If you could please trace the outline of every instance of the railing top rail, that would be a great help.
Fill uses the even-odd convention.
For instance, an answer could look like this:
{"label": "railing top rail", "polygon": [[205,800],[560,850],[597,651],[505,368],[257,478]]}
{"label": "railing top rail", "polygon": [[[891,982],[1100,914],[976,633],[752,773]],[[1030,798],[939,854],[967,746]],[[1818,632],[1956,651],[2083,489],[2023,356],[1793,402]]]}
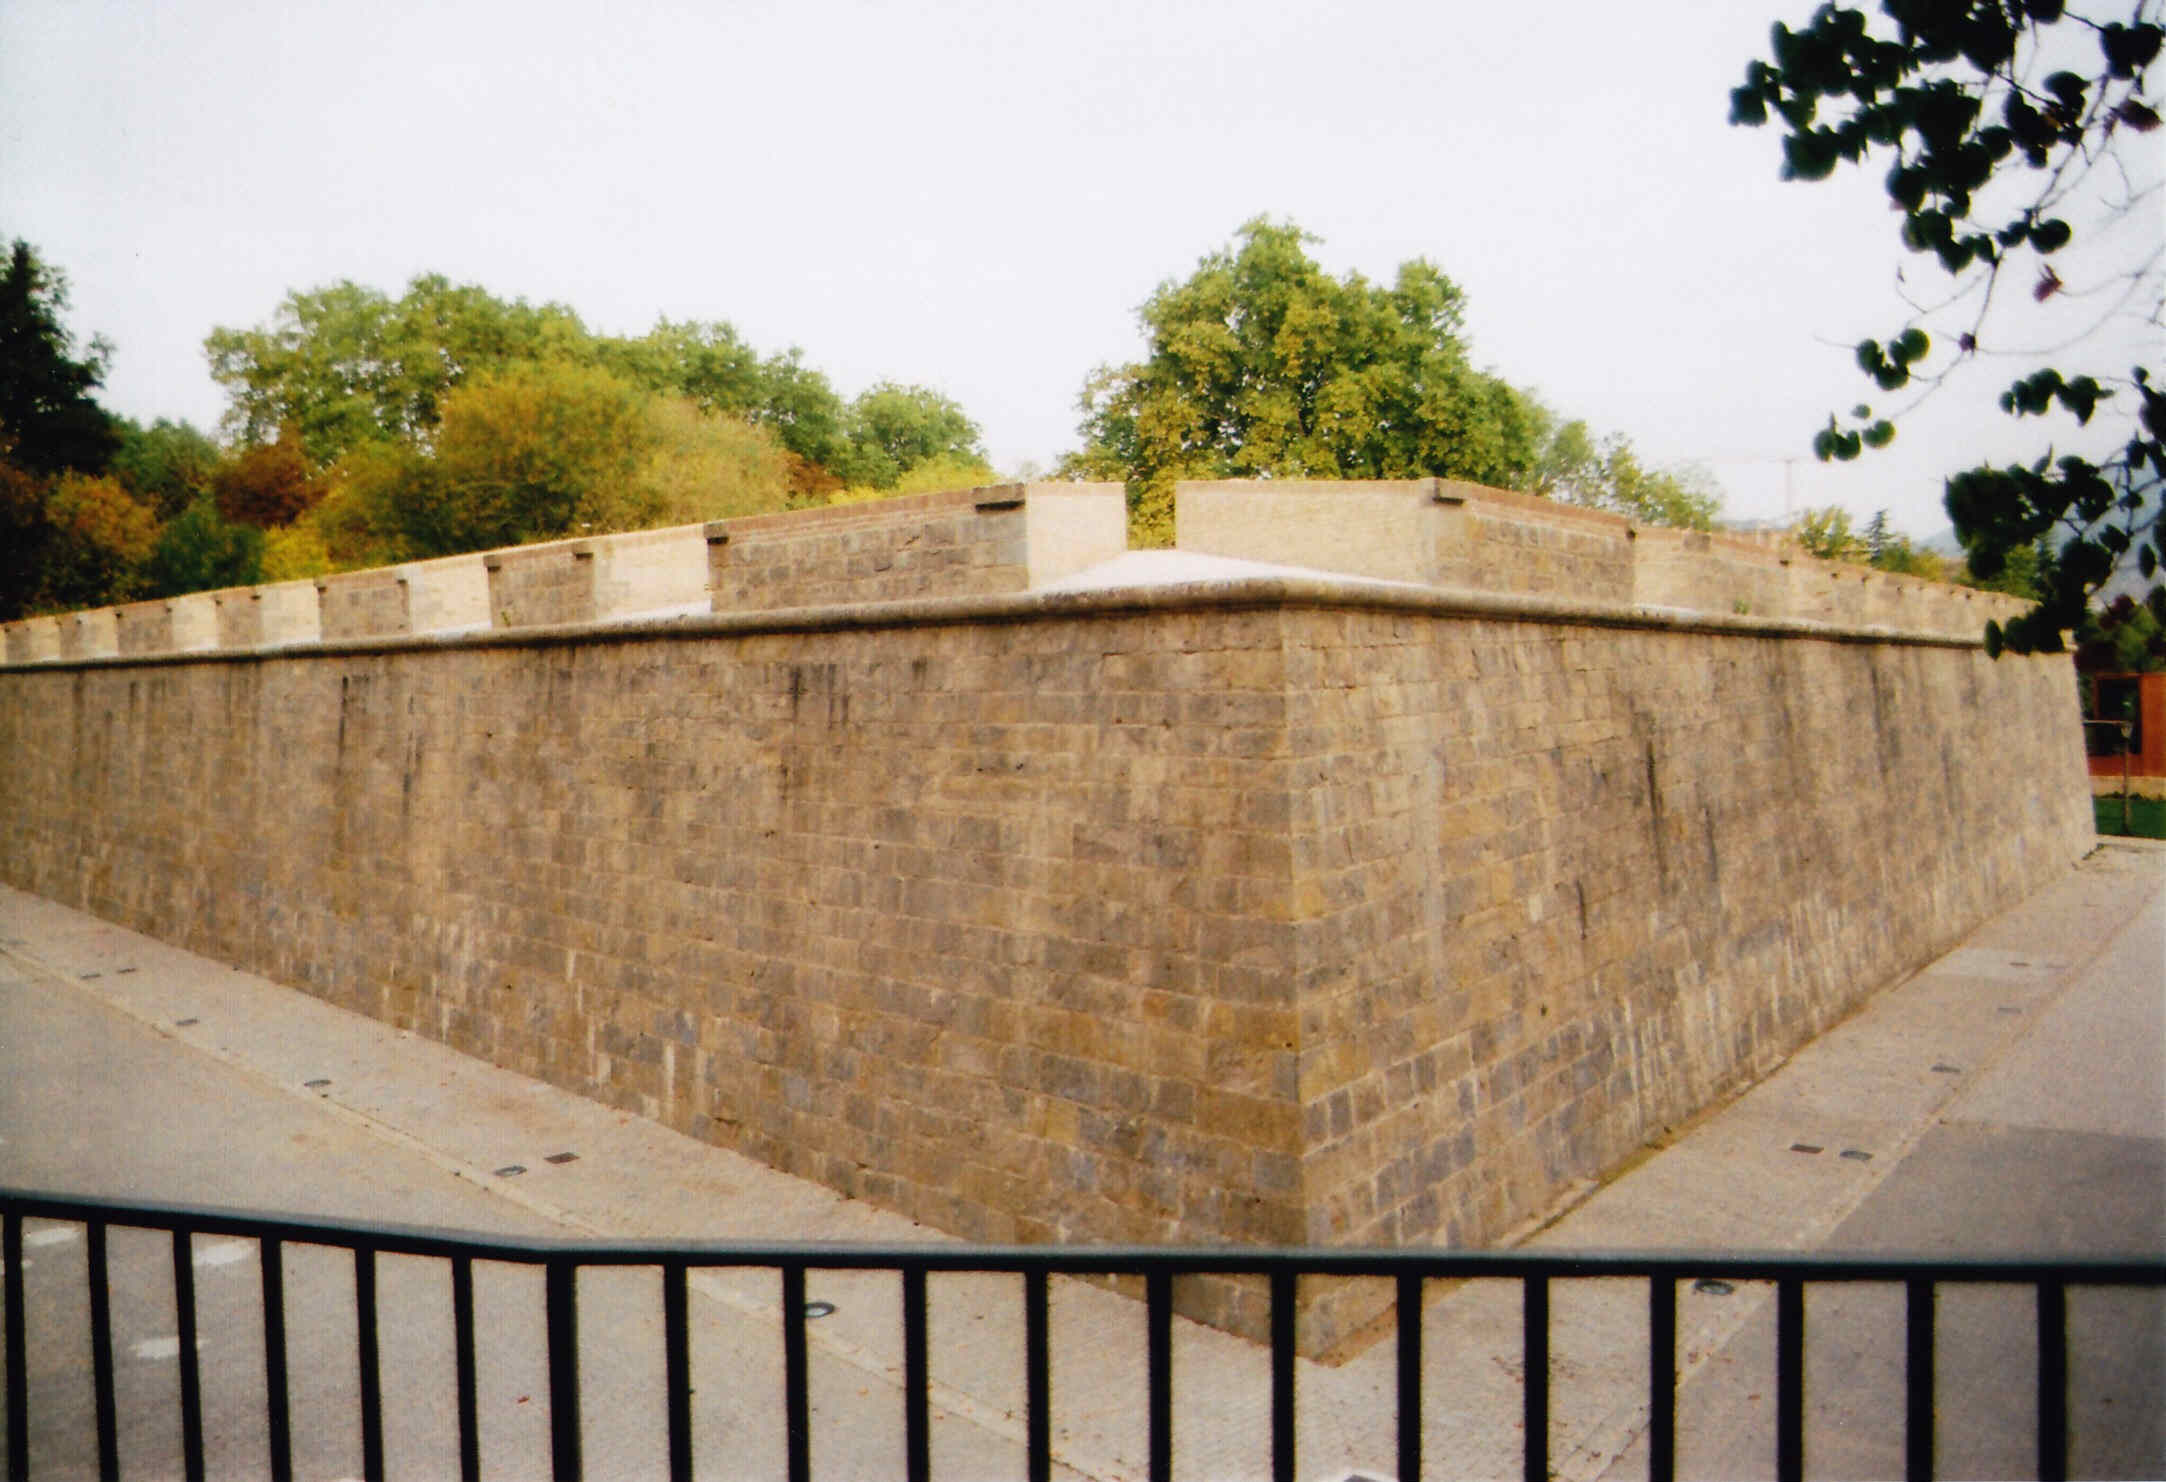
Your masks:
{"label": "railing top rail", "polygon": [[1391,1276],[1410,1272],[1437,1279],[1622,1277],[1869,1282],[2065,1282],[2084,1285],[2166,1285],[2166,1253],[2110,1252],[1952,1256],[1945,1253],[1864,1252],[1803,1254],[1781,1251],[1652,1251],[1452,1250],[1428,1248],[901,1244],[529,1238],[397,1224],[370,1224],[210,1206],[171,1205],[0,1187],[0,1212],[33,1218],[261,1239],[408,1255],[469,1258],[517,1264],[660,1265],[1016,1273],[1043,1270],[1067,1274],[1262,1274],[1290,1268],[1309,1275]]}

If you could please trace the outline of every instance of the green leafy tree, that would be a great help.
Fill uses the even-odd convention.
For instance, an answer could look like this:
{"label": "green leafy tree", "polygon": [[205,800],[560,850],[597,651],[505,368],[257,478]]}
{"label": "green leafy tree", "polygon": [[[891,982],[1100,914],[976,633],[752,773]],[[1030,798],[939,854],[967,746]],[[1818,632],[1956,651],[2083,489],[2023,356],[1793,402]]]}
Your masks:
{"label": "green leafy tree", "polygon": [[1999,569],[1990,577],[1982,577],[1966,563],[1954,579],[1962,584],[1976,589],[2000,592],[2038,603],[2047,585],[2045,578],[2052,568],[2054,552],[2049,541],[2043,538],[2029,545],[2010,548]]}
{"label": "green leafy tree", "polygon": [[203,495],[159,529],[142,567],[141,596],[158,597],[255,584],[262,578],[265,532],[258,527],[226,520],[213,498]]}
{"label": "green leafy tree", "polygon": [[27,242],[13,240],[0,273],[0,454],[31,474],[101,473],[120,442],[113,419],[92,395],[102,382],[110,347],[95,338],[81,355],[63,322],[68,293],[64,276],[41,262]]}
{"label": "green leafy tree", "polygon": [[288,295],[269,324],[245,330],[215,328],[204,343],[212,374],[230,398],[223,430],[245,445],[269,443],[290,429],[313,465],[324,466],[365,440],[423,442],[434,431],[446,396],[468,378],[546,359],[594,359],[594,342],[569,308],[498,299],[476,285],[457,285],[434,273],[414,278],[400,299],[349,281]]}
{"label": "green leafy tree", "polygon": [[806,463],[831,474],[844,459],[848,445],[847,408],[824,374],[803,364],[800,352],[794,348],[763,363],[760,374],[761,388],[759,403],[750,414],[756,422],[772,428],[785,447]]}
{"label": "green leafy tree", "polygon": [[137,500],[149,506],[162,521],[176,518],[201,496],[209,493],[222,456],[215,442],[191,424],[160,418],[147,428],[129,419],[116,419],[120,442],[110,464],[110,471]]}
{"label": "green leafy tree", "polygon": [[401,528],[420,555],[503,546],[590,530],[634,528],[654,512],[635,493],[636,476],[654,444],[642,396],[633,385],[599,368],[527,364],[476,381],[447,396],[434,445],[426,498],[409,500],[401,509]]}
{"label": "green leafy tree", "polygon": [[601,364],[622,377],[655,392],[681,394],[702,411],[748,417],[762,409],[768,390],[767,370],[759,354],[727,322],[672,322],[665,317],[644,337],[637,339],[605,338],[597,342]]}
{"label": "green leafy tree", "polygon": [[54,479],[42,498],[45,529],[38,551],[38,567],[27,610],[59,611],[133,600],[143,594],[145,564],[156,542],[158,527],[154,514],[130,496],[114,478],[68,472]]}
{"label": "green leafy tree", "polygon": [[937,461],[984,463],[979,427],[952,400],[925,387],[883,382],[869,389],[850,403],[847,421],[847,447],[837,473],[853,484],[890,489],[917,467]]}
{"label": "green leafy tree", "polygon": [[2132,594],[2122,593],[2097,613],[2090,614],[2075,632],[2077,668],[2090,673],[2137,673],[2166,669],[2166,585],[2154,585],[2145,599],[2139,602]]}
{"label": "green leafy tree", "polygon": [[1597,442],[1584,421],[1574,420],[1552,426],[1542,439],[1534,472],[1522,486],[1528,491],[1565,502],[1619,514],[1643,524],[1710,530],[1722,504],[1719,489],[1700,471],[1647,469],[1625,436],[1613,434]]}
{"label": "green leafy tree", "polygon": [[[2109,259],[2117,217],[2156,206],[2111,197],[2129,178],[2117,153],[2126,134],[2153,132],[2161,121],[2146,78],[2166,36],[2159,0],[2136,0],[2109,19],[2069,10],[2065,0],[1883,0],[1884,28],[1858,9],[1823,4],[1803,30],[1774,27],[1771,60],[1753,62],[1731,97],[1733,124],[1781,123],[1785,178],[1822,181],[1843,165],[1887,158],[1886,195],[1901,217],[1901,243],[1954,280],[1939,317],[1955,317],[1952,352],[1936,359],[1927,304],[1888,337],[1856,346],[1859,367],[1883,392],[1942,385],[1956,368],[2014,345],[2006,305],[2098,294],[2158,317],[2161,279],[2154,232],[2132,262]],[[2123,557],[2132,553],[2147,580],[2159,563],[2158,490],[2166,472],[2166,390],[2140,365],[2123,377],[2041,368],[2016,379],[1998,398],[2003,411],[2018,417],[2063,414],[2086,426],[2101,412],[2126,423],[2126,442],[2102,461],[2048,450],[2032,464],[1975,468],[1948,479],[1945,504],[1978,578],[1995,578],[2012,554],[2050,536],[2059,542],[2054,559],[2039,569],[2038,605],[2005,628],[1988,625],[1989,650],[2055,651]],[[1831,417],[1814,442],[1821,458],[1850,459],[1893,438],[1893,421],[1859,405],[1848,425]],[[2094,250],[2085,269],[2071,252],[2088,206],[2102,217],[2079,233]]]}
{"label": "green leafy tree", "polygon": [[653,523],[674,525],[782,510],[791,506],[796,494],[791,456],[770,428],[732,416],[706,412],[682,395],[650,398],[644,409],[650,449],[635,479],[633,507],[650,511]]}
{"label": "green leafy tree", "polygon": [[1870,564],[1879,570],[1937,581],[1947,580],[1949,573],[1947,561],[1936,552],[1913,544],[1908,535],[1891,530],[1886,536],[1878,553],[1871,557]]}
{"label": "green leafy tree", "polygon": [[[735,499],[763,486],[764,468],[778,446],[794,500],[814,503],[851,481],[889,486],[926,459],[980,454],[977,429],[952,401],[922,387],[882,383],[850,404],[794,349],[763,358],[725,321],[660,321],[642,337],[595,336],[567,307],[500,300],[479,287],[424,274],[397,299],[350,281],[288,296],[270,322],[250,329],[217,328],[205,341],[213,373],[229,397],[223,431],[245,447],[291,439],[316,469],[354,458],[355,487],[375,492],[344,500],[325,525],[329,545],[361,549],[384,536],[378,494],[410,484],[420,466],[445,474],[434,455],[441,427],[460,389],[489,379],[509,385],[599,374],[658,406],[674,398],[720,421],[713,434],[751,461],[730,484]],[[364,450],[379,445],[405,448],[404,456],[383,457]],[[743,437],[746,422],[765,430],[767,441]]]}
{"label": "green leafy tree", "polygon": [[1170,487],[1180,478],[1261,476],[1375,478],[1445,475],[1517,487],[1536,467],[1540,414],[1529,400],[1501,380],[1472,368],[1462,334],[1463,295],[1437,268],[1422,259],[1403,264],[1389,288],[1355,275],[1334,279],[1307,256],[1305,233],[1258,217],[1242,227],[1233,245],[1204,257],[1187,280],[1162,284],[1139,310],[1149,345],[1145,360],[1096,372],[1082,394],[1084,448],[1063,463],[1068,473],[1127,481],[1139,531],[1147,539],[1170,535]]}
{"label": "green leafy tree", "polygon": [[[352,449],[334,469],[332,494],[302,524],[321,544],[321,559],[340,568],[457,553],[590,532],[601,533],[783,509],[791,502],[789,455],[770,429],[703,411],[682,396],[655,396],[605,368],[560,362],[531,363],[467,382],[448,394],[430,447],[375,441]],[[310,544],[299,538],[278,543],[271,554],[277,570],[304,570],[316,559]]]}
{"label": "green leafy tree", "polygon": [[1851,515],[1843,507],[1831,505],[1802,512],[1792,526],[1792,535],[1809,554],[1824,560],[1863,564],[1868,554],[1865,545],[1854,529]]}

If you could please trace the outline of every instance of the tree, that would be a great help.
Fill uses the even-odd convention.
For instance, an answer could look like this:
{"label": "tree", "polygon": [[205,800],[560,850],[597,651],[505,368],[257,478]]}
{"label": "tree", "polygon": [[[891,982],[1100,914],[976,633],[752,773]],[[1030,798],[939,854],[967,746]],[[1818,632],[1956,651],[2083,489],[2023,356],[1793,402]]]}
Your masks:
{"label": "tree", "polygon": [[2166,586],[2154,586],[2146,600],[2139,601],[2129,593],[2120,594],[2100,612],[2088,615],[2076,633],[2076,662],[2079,670],[2096,673],[2135,673],[2166,669]]}
{"label": "tree", "polygon": [[[333,470],[334,491],[305,523],[321,542],[322,560],[341,566],[365,565],[484,549],[587,532],[600,533],[783,509],[791,499],[787,454],[770,430],[735,418],[704,413],[683,396],[655,396],[608,370],[559,361],[526,364],[464,383],[445,397],[435,437],[427,448],[374,440],[350,450]],[[314,552],[300,541],[284,541],[270,553],[276,569],[306,568]]]}
{"label": "tree", "polygon": [[1146,360],[1095,372],[1081,397],[1083,449],[1063,464],[1070,474],[1124,479],[1145,538],[1169,533],[1171,485],[1179,478],[1256,476],[1382,478],[1445,475],[1516,487],[1535,469],[1539,415],[1530,401],[1501,380],[1472,368],[1462,336],[1462,293],[1436,267],[1420,259],[1403,264],[1388,289],[1354,274],[1334,279],[1308,257],[1302,231],[1258,217],[1241,228],[1234,246],[1208,254],[1186,280],[1161,284],[1139,311],[1149,341]]}
{"label": "tree", "polygon": [[847,422],[847,449],[837,473],[853,484],[890,489],[917,467],[938,461],[984,463],[979,428],[954,401],[925,387],[880,382],[851,402]]}
{"label": "tree", "polygon": [[643,339],[603,339],[598,342],[601,363],[619,375],[656,393],[680,393],[702,411],[746,417],[762,408],[768,388],[767,373],[759,354],[725,321],[674,323],[665,317]]}
{"label": "tree", "polygon": [[1850,513],[1841,507],[1833,505],[1801,512],[1790,532],[1808,554],[1824,560],[1862,564],[1867,558],[1866,546],[1854,530]]}
{"label": "tree", "polygon": [[792,456],[770,429],[735,417],[704,411],[684,396],[650,398],[645,408],[650,450],[635,480],[639,492],[633,506],[651,510],[654,523],[675,525],[783,510],[793,503]]}
{"label": "tree", "polygon": [[503,546],[590,530],[635,528],[651,512],[633,486],[653,443],[642,396],[633,385],[599,368],[544,364],[519,366],[464,385],[446,398],[433,450],[429,496],[403,506],[403,529],[422,555]]}
{"label": "tree", "polygon": [[2050,542],[2043,538],[2028,546],[2015,547],[2008,551],[2000,568],[1992,577],[1981,577],[1966,564],[1954,578],[1962,584],[1976,589],[2000,592],[2035,603],[2039,601],[2046,586],[2045,575],[2051,571],[2054,553]]}
{"label": "tree", "polygon": [[214,499],[201,496],[160,528],[143,564],[141,595],[155,597],[256,584],[262,577],[265,532],[253,525],[233,522],[223,517]]}
{"label": "tree", "polygon": [[1644,524],[1703,530],[1712,529],[1721,504],[1719,490],[1699,471],[1646,469],[1627,438],[1614,434],[1597,442],[1584,421],[1573,420],[1553,426],[1543,438],[1532,477],[1523,485],[1526,491],[1589,508],[1608,510]]}
{"label": "tree", "polygon": [[[2130,179],[2116,151],[2127,133],[2150,133],[2161,121],[2145,79],[2165,37],[2158,0],[2134,0],[2124,22],[2069,13],[2065,0],[1882,0],[1892,35],[1855,9],[1823,4],[1803,31],[1774,26],[1771,61],[1753,61],[1731,99],[1733,124],[1782,123],[1785,178],[1822,181],[1842,166],[1889,155],[1885,191],[1902,218],[1901,243],[1952,278],[1955,290],[1940,305],[1913,302],[1914,314],[1893,335],[1856,346],[1858,366],[1884,392],[1943,385],[1956,369],[2018,343],[2006,326],[2010,283],[2026,274],[2034,306],[2104,291],[2116,312],[2131,301],[2158,323],[2162,260],[2147,239],[2133,262],[2112,262],[2112,224],[2127,211],[2156,209],[2113,196]],[[2126,423],[2126,443],[2100,461],[2049,449],[2030,465],[1973,468],[1946,481],[1945,504],[1976,576],[1991,580],[2014,552],[2051,535],[2059,543],[2032,611],[1985,634],[1989,650],[2056,651],[2123,556],[2133,552],[2147,580],[2159,563],[2158,490],[2166,472],[2166,392],[2141,365],[2122,378],[2043,367],[2014,380],[1998,401],[2014,417],[2065,413],[2085,427],[2102,408]],[[1847,425],[1832,416],[1814,441],[1819,457],[1848,460],[1893,438],[1895,422],[1860,404]],[[2096,283],[2066,255],[2088,208],[2102,219],[2083,225]],[[1928,323],[1954,318],[1953,354],[1936,363]]]}
{"label": "tree", "polygon": [[110,472],[138,499],[165,521],[176,517],[209,491],[221,461],[220,450],[210,438],[189,423],[159,419],[147,428],[127,418],[116,419],[120,442],[110,462]]}
{"label": "tree", "polygon": [[33,610],[64,610],[132,600],[143,593],[143,567],[154,546],[158,531],[156,517],[111,478],[70,472],[57,477],[43,497],[46,530],[37,558],[38,568],[29,606]]}
{"label": "tree", "polygon": [[230,397],[223,429],[241,443],[267,443],[290,430],[313,465],[325,466],[364,440],[425,441],[439,420],[441,406],[450,392],[470,377],[549,358],[594,359],[593,341],[572,311],[559,305],[501,301],[477,285],[455,285],[439,274],[415,277],[399,300],[350,281],[288,295],[269,324],[246,330],[215,328],[204,343],[214,377]]}
{"label": "tree", "polygon": [[288,525],[321,500],[327,490],[310,465],[296,437],[289,431],[272,443],[246,447],[212,473],[211,484],[217,510],[225,521],[264,530]]}
{"label": "tree", "polygon": [[102,381],[110,347],[95,337],[81,356],[61,319],[67,306],[66,278],[40,261],[28,243],[18,239],[9,247],[5,268],[0,270],[0,454],[33,475],[103,472],[119,441],[113,420],[92,396]]}

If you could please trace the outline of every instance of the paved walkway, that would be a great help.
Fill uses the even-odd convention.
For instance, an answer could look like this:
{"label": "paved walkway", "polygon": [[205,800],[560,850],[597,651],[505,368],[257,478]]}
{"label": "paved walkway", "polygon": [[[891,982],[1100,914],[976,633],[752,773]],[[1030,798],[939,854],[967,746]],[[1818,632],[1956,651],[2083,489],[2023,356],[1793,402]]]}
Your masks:
{"label": "paved walkway", "polygon": [[[0,888],[0,1185],[548,1235],[912,1241],[943,1238],[908,1221],[40,899]],[[2166,848],[2118,841],[1796,1055],[1770,1079],[1687,1130],[1530,1237],[1553,1247],[2166,1252]],[[957,1277],[932,1282],[936,1476],[1020,1476],[1023,1437],[1019,1315],[1013,1279]],[[1426,1319],[1426,1450],[1442,1476],[1519,1475],[1519,1309],[1503,1283],[1467,1283],[1433,1301]],[[1552,1453],[1561,1478],[1641,1475],[1644,1293],[1573,1282],[1555,1291]],[[809,1295],[837,1308],[811,1327],[818,1477],[899,1475],[901,1343],[893,1277],[813,1274]],[[1680,1464],[1687,1475],[1771,1475],[1770,1297],[1748,1288],[1681,1296]],[[1870,1476],[1900,1471],[1900,1296],[1866,1288],[1812,1304],[1807,1455],[1815,1474]],[[1066,1477],[1132,1479],[1146,1474],[1140,1306],[1090,1286],[1056,1285],[1054,1450]],[[706,1476],[770,1476],[781,1472],[773,1277],[696,1278],[697,1450]],[[1944,1298],[1943,1408],[1968,1407],[1942,1443],[1948,1473],[2015,1475],[2029,1467],[2028,1295],[1986,1292]],[[659,1304],[651,1277],[581,1290],[589,1476],[649,1476],[661,1471]],[[2071,1310],[2078,1338],[2112,1318],[2113,1337],[2077,1363],[2076,1466],[2090,1475],[2166,1475],[2155,1382],[2166,1366],[2158,1301]],[[1177,1472],[1204,1479],[1268,1475],[1268,1371],[1262,1351],[1224,1334],[1177,1323]],[[89,1475],[77,1233],[34,1227],[25,1261],[33,1332],[33,1476]],[[296,1257],[287,1287],[294,1312],[298,1475],[319,1482],[356,1474],[350,1271]],[[197,1247],[213,1476],[261,1474],[261,1367],[251,1246]],[[386,1378],[392,1475],[455,1473],[441,1278],[387,1269]],[[128,1475],[174,1471],[171,1272],[115,1235],[116,1317]],[[492,1355],[483,1375],[483,1457],[492,1475],[539,1475],[547,1441],[538,1306],[508,1271],[481,1295]],[[1301,1363],[1302,1476],[1391,1475],[1392,1353],[1384,1342],[1336,1366]]]}

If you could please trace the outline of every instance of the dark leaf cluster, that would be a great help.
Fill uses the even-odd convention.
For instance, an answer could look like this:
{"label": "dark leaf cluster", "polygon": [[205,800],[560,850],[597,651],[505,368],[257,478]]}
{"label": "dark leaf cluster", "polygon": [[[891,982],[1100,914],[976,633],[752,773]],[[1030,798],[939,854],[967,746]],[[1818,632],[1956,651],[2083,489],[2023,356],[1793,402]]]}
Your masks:
{"label": "dark leaf cluster", "polygon": [[[1958,363],[1977,354],[1998,275],[2025,252],[2037,263],[2031,298],[2042,302],[2069,287],[2054,259],[2078,236],[2061,207],[2088,168],[2109,155],[2117,130],[2146,134],[2159,126],[2158,111],[2142,91],[2166,38],[2157,0],[2139,0],[2112,21],[2071,13],[2065,0],[1882,0],[1880,26],[1858,8],[1823,4],[1804,27],[1773,26],[1769,59],[1753,61],[1729,99],[1732,124],[1782,126],[1783,177],[1814,182],[1876,154],[1891,158],[1884,181],[1906,251],[1928,256],[1950,275],[1985,286],[1976,323],[1954,337]],[[2126,447],[2101,462],[2047,453],[2028,466],[1974,468],[1947,481],[1946,504],[1976,577],[1996,579],[2014,552],[2053,551],[2039,571],[2035,611],[1988,636],[1993,650],[2057,650],[2090,598],[2131,554],[2147,578],[2159,562],[2157,493],[2166,474],[2166,406],[2140,367],[2127,384],[2139,406]],[[2085,426],[2118,393],[2098,377],[2047,368],[2018,379],[1998,400],[2014,417],[2063,411]],[[1867,339],[1856,346],[1857,366],[1883,392],[1941,380],[1924,368],[1932,343],[1914,322],[1886,341]],[[1833,417],[1813,437],[1816,457],[1846,462],[1893,439],[1893,423],[1859,406],[1849,428]],[[2096,40],[2095,70],[2070,70],[2078,50],[2054,48],[2058,69],[2047,72],[2045,32],[2064,23]],[[2030,179],[2014,204],[1981,221],[1976,213],[1987,186]]]}

